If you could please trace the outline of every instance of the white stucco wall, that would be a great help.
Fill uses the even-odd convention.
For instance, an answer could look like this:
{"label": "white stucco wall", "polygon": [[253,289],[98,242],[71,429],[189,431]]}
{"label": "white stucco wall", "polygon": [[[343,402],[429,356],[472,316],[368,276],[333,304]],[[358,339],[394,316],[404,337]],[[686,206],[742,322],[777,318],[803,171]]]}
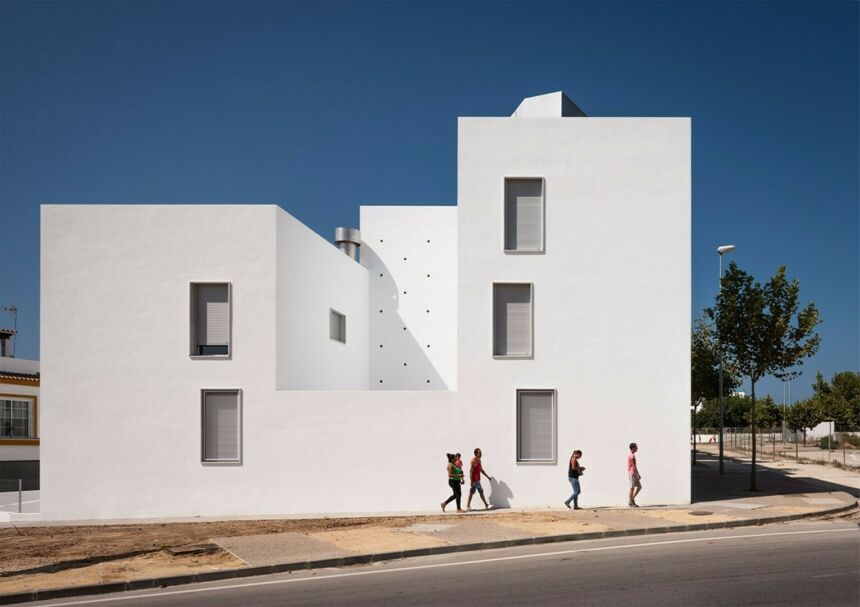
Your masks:
{"label": "white stucco wall", "polygon": [[[46,519],[435,510],[447,493],[444,452],[484,449],[486,469],[496,477],[491,499],[500,506],[558,505],[567,495],[566,460],[573,447],[584,450],[583,504],[618,505],[626,503],[626,444],[637,440],[644,485],[641,504],[689,502],[688,410],[690,285],[690,125],[688,119],[502,118],[459,121],[458,209],[362,209],[363,268],[273,205],[126,206],[46,205],[42,211],[42,510]],[[371,354],[384,325],[374,325],[373,307],[366,308],[365,373],[357,352],[328,341],[328,307],[348,313],[348,347],[363,305],[377,306],[383,297],[406,322],[416,343],[429,336],[434,354],[423,360],[449,389],[378,390],[372,378],[381,371],[408,387],[421,382]],[[189,282],[228,281],[232,284],[232,354],[229,360],[192,360],[189,356]],[[504,178],[526,176],[546,179],[546,251],[522,256],[502,252]],[[499,360],[492,357],[492,282],[531,282],[534,286],[534,357],[529,360]],[[242,389],[242,461],[238,466],[200,463],[200,389]],[[520,387],[557,390],[557,461],[550,464],[517,464],[515,391]],[[451,281],[456,275],[456,328],[419,320],[422,303],[439,296],[432,310],[444,309],[449,286],[427,290],[407,261],[415,256]],[[381,235],[420,216],[434,230],[430,245],[457,237],[423,260],[420,252],[428,237]],[[377,262],[389,268],[392,283],[372,285]],[[450,368],[452,346],[445,338],[456,339],[457,372]],[[335,293],[346,284],[354,299]]]}
{"label": "white stucco wall", "polygon": [[360,223],[362,236],[361,261],[368,270],[370,285],[370,389],[377,390],[454,390],[457,386],[457,296],[457,210],[455,206],[361,206]]}
{"label": "white stucco wall", "polygon": [[[275,212],[277,217],[277,388],[284,390],[366,390],[368,386],[368,273],[365,268],[278,207]],[[330,309],[346,315],[346,344],[330,339]]]}
{"label": "white stucco wall", "polygon": [[[690,272],[690,123],[689,119],[613,118],[460,118],[458,136],[459,272],[459,390],[462,403],[486,403],[486,422],[496,428],[485,450],[510,463],[516,459],[516,389],[549,388],[557,390],[557,429],[558,461],[557,465],[512,465],[509,478],[516,497],[532,503],[558,503],[570,453],[575,447],[584,451],[583,499],[589,504],[624,504],[627,444],[637,440],[644,485],[641,502],[684,503],[690,499],[688,437]],[[492,357],[492,282],[531,282],[534,286],[534,355],[532,360],[497,360]],[[545,254],[507,254],[503,252],[504,177],[543,177],[545,181]]]}

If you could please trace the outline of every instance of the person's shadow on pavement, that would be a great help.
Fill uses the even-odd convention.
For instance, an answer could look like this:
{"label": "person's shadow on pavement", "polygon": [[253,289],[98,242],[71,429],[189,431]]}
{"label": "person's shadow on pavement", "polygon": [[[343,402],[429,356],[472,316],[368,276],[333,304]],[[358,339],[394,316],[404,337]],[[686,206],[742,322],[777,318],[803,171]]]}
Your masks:
{"label": "person's shadow on pavement", "polygon": [[514,497],[510,487],[504,482],[494,477],[490,482],[491,490],[488,501],[493,508],[510,508],[510,498]]}

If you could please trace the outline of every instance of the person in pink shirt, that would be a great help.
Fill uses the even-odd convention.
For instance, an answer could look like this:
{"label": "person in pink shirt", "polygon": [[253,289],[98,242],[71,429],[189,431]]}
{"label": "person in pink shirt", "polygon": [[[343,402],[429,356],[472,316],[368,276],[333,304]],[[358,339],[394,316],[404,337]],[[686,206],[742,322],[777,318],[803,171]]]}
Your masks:
{"label": "person in pink shirt", "polygon": [[641,480],[641,476],[639,473],[635,454],[638,450],[638,445],[634,442],[629,445],[630,452],[627,457],[627,470],[630,484],[629,493],[629,507],[639,507],[635,502],[635,498],[642,489]]}

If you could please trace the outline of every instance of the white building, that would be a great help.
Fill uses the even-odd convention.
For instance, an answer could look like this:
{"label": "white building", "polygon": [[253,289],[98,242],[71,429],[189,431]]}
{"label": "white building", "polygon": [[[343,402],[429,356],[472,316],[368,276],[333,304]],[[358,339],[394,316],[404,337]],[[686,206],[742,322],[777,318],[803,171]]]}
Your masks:
{"label": "white building", "polygon": [[[0,356],[0,492],[17,490],[19,479],[24,490],[39,489],[39,445],[40,441],[39,424],[39,396],[40,384],[39,361],[7,357],[5,343]],[[9,334],[15,331],[0,329],[0,341],[3,341],[2,332]]]}
{"label": "white building", "polygon": [[566,462],[574,447],[584,450],[583,505],[625,505],[627,443],[637,440],[644,481],[641,503],[689,503],[690,125],[689,118],[588,118],[560,92],[524,100],[513,117],[458,119],[458,206],[361,207],[359,264],[275,205],[45,205],[42,209],[41,302],[43,386],[42,513],[47,519],[434,510],[448,494],[445,453],[482,448],[496,505],[559,506],[569,493]]}

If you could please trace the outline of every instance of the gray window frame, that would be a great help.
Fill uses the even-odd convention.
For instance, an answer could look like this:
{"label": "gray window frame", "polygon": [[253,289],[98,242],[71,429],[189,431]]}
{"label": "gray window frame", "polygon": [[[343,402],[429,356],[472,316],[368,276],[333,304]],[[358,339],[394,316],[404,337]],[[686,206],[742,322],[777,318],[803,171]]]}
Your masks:
{"label": "gray window frame", "polygon": [[[558,397],[557,390],[553,388],[522,388],[515,391],[515,402],[516,418],[515,422],[516,438],[516,460],[517,464],[533,465],[552,465],[556,464],[558,460],[557,447],[557,436],[558,426],[557,422],[558,408]],[[551,431],[552,449],[552,453],[550,459],[524,459],[520,451],[521,443],[521,417],[520,412],[521,394],[526,393],[551,393],[551,419],[552,427]]]}
{"label": "gray window frame", "polygon": [[[530,282],[514,281],[494,281],[492,284],[491,307],[491,351],[494,359],[507,360],[530,360],[534,359],[535,342],[534,328],[535,320],[535,292],[534,283]],[[496,329],[496,286],[506,286],[509,285],[529,285],[530,311],[530,350],[528,354],[497,354]]]}
{"label": "gray window frame", "polygon": [[[190,358],[196,360],[228,360],[232,358],[233,350],[232,328],[233,324],[232,299],[232,283],[228,281],[194,281],[189,283],[190,316],[189,351]],[[227,330],[227,354],[197,354],[197,287],[202,286],[211,286],[213,285],[225,285],[227,290],[228,325]]]}
{"label": "gray window frame", "polygon": [[[243,461],[243,391],[239,388],[205,388],[200,390],[200,460],[202,465],[241,465]],[[237,412],[237,459],[206,459],[206,394],[210,393],[225,393],[236,394]]]}
{"label": "gray window frame", "polygon": [[[502,205],[502,212],[503,216],[502,227],[502,249],[505,254],[520,255],[546,254],[546,188],[547,186],[545,177],[540,176],[506,176],[503,180]],[[508,248],[508,214],[507,210],[508,200],[508,183],[512,181],[527,181],[525,180],[540,181],[541,185],[541,243],[539,249],[512,249]]]}
{"label": "gray window frame", "polygon": [[[330,307],[329,321],[330,335],[329,334],[330,340],[346,345],[346,315]],[[338,336],[334,335],[332,330],[333,324],[333,316],[338,317],[339,323],[339,332],[341,335],[342,339],[338,338]]]}

